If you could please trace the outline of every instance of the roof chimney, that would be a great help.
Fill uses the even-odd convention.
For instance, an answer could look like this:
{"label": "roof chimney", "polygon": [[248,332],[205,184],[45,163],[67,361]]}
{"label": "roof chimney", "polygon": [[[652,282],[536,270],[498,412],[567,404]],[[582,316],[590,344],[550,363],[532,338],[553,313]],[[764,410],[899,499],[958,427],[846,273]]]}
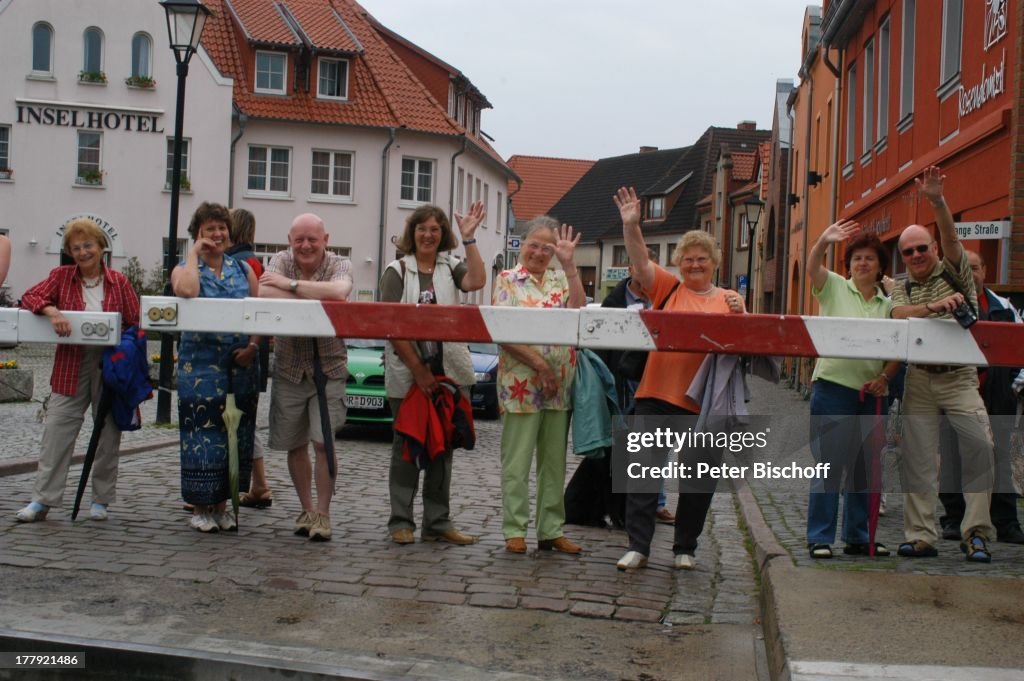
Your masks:
{"label": "roof chimney", "polygon": [[756,130],[756,121],[746,120],[742,120],[737,125],[737,130],[752,131]]}
{"label": "roof chimney", "polygon": [[651,152],[658,151],[658,147],[654,146],[639,146],[639,153],[647,153]]}

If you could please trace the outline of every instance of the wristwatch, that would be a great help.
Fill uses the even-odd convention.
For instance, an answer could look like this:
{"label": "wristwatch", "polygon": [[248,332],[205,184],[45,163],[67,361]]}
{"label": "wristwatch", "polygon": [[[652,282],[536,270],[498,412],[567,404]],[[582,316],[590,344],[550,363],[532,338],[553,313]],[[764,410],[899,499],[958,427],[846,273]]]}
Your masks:
{"label": "wristwatch", "polygon": [[290,281],[289,286],[289,290],[294,293],[297,289],[298,285],[298,281],[294,279]]}

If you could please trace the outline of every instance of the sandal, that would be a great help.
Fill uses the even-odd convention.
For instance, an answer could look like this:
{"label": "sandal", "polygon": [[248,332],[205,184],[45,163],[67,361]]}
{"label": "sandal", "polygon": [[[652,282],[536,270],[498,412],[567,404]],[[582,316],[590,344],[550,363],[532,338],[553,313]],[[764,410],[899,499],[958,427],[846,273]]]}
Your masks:
{"label": "sandal", "polygon": [[239,496],[239,505],[247,508],[266,509],[272,506],[273,500],[271,492],[268,490],[265,495],[257,496],[250,492],[245,492]]}
{"label": "sandal", "polygon": [[977,534],[971,534],[966,542],[961,542],[960,547],[961,551],[965,554],[966,561],[971,562],[990,563],[992,558],[991,554],[988,549],[984,538]]}
{"label": "sandal", "polygon": [[[845,545],[843,553],[847,555],[870,555],[870,545],[867,543],[853,543]],[[890,550],[883,544],[879,542],[875,542],[874,547],[874,555],[877,557],[887,557],[891,555]]]}
{"label": "sandal", "polygon": [[829,544],[812,544],[808,546],[809,554],[812,559],[829,559],[833,558],[833,553]]}
{"label": "sandal", "polygon": [[915,540],[912,542],[906,542],[899,545],[897,552],[899,556],[913,558],[936,557],[938,554],[938,550],[923,540]]}

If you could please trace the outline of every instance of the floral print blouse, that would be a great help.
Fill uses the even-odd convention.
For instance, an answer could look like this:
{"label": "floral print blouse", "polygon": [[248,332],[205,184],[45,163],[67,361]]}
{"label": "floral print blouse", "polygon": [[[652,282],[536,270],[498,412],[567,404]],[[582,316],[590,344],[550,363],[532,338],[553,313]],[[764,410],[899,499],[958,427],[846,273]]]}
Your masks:
{"label": "floral print blouse", "polygon": [[[576,364],[576,349],[571,347],[548,345],[530,346],[544,357],[558,379],[559,385],[557,393],[551,399],[544,396],[538,375],[533,369],[499,347],[498,384],[498,402],[503,413],[534,413],[544,409],[565,411],[572,408],[571,390]],[[493,304],[497,306],[555,308],[564,308],[570,294],[565,271],[549,269],[540,277],[533,275],[524,267],[520,265],[513,269],[504,271],[498,276],[493,296]]]}

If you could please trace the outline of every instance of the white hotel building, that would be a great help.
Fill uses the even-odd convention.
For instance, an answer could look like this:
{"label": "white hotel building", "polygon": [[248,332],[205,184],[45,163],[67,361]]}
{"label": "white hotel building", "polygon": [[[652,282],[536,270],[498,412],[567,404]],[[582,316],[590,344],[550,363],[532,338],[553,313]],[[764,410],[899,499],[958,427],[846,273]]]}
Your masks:
{"label": "white hotel building", "polygon": [[[476,237],[492,273],[502,268],[506,232],[508,179],[518,179],[487,142],[480,128],[481,111],[491,105],[459,71],[382,26],[352,0],[203,0],[213,12],[203,35],[203,47],[190,63],[184,122],[186,153],[183,168],[189,187],[181,192],[178,249],[184,248],[190,214],[203,199],[245,208],[256,215],[257,252],[267,257],[287,246],[287,230],[295,215],[312,211],[325,219],[331,248],[352,259],[357,298],[373,299],[382,268],[396,255],[391,241],[401,234],[406,216],[424,202],[461,212],[476,198],[486,203],[487,217]],[[175,63],[168,45],[164,10],[155,0],[0,0],[0,38],[8,54],[0,73],[0,232],[10,236],[15,254],[6,286],[14,299],[59,263],[63,226],[81,214],[95,218],[111,237],[111,266],[120,270],[132,255],[150,270],[162,262],[169,221],[170,140],[173,134],[176,88]],[[489,287],[468,298],[466,302],[487,302]]]}

